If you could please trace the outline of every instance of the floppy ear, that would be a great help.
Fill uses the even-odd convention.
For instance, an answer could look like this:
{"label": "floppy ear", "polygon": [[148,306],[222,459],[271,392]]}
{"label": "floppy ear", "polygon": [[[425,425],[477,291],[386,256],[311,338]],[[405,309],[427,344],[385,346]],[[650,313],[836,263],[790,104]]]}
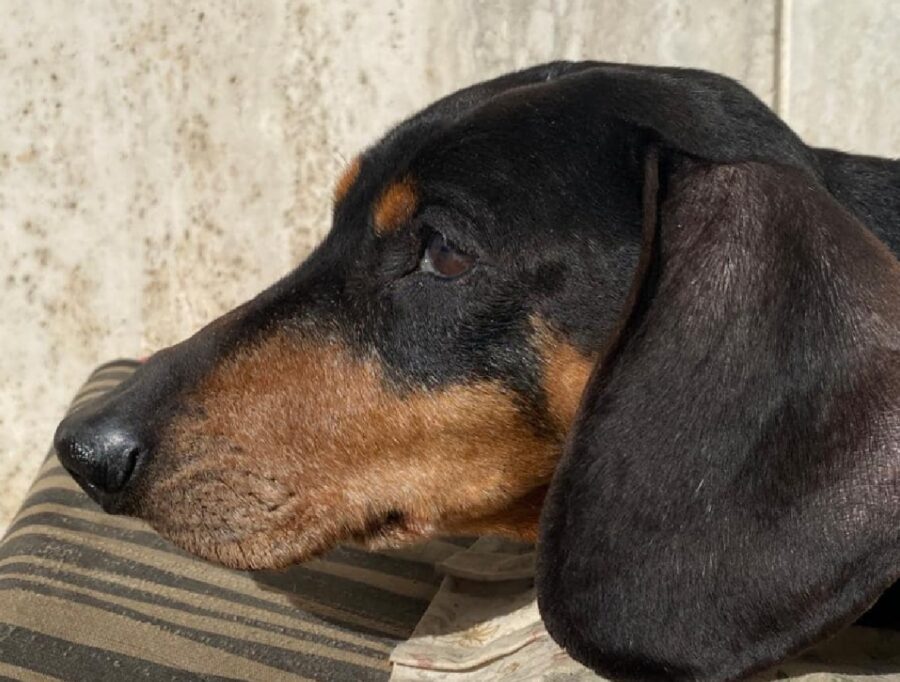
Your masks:
{"label": "floppy ear", "polygon": [[[806,172],[784,166],[752,162],[723,165],[690,160],[679,154],[668,159],[658,202],[654,177],[645,182],[644,254],[623,324],[588,386],[543,510],[538,548],[538,602],[549,633],[577,660],[615,679],[731,680],[784,658],[853,621],[900,575],[900,266],[887,249]],[[647,169],[656,173],[652,154]]]}

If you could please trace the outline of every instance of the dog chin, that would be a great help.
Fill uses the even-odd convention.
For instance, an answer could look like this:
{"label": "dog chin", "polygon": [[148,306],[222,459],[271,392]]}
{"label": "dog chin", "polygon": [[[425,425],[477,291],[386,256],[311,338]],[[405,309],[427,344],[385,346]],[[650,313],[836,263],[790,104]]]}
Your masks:
{"label": "dog chin", "polygon": [[278,569],[305,562],[322,555],[337,544],[337,540],[320,536],[316,532],[289,531],[282,529],[261,530],[253,533],[239,534],[226,527],[214,527],[204,524],[175,526],[164,520],[144,517],[151,527],[164,538],[183,551],[215,564],[238,570],[257,570]]}
{"label": "dog chin", "polygon": [[238,570],[263,570],[284,568],[317,558],[341,543],[353,544],[373,551],[397,548],[423,541],[438,534],[438,529],[431,523],[417,521],[405,515],[389,512],[378,520],[356,530],[348,529],[343,532],[310,528],[306,530],[271,529],[240,535],[225,527],[212,527],[205,523],[173,526],[170,519],[155,518],[151,515],[143,517],[155,531],[182,550],[210,562]]}

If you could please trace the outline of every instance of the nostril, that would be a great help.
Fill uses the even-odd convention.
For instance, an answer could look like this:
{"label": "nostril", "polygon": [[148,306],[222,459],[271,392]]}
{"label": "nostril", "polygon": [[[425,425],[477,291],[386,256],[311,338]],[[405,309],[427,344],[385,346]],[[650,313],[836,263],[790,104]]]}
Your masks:
{"label": "nostril", "polygon": [[122,456],[115,466],[108,467],[107,472],[107,484],[105,488],[106,492],[111,493],[118,492],[125,487],[131,478],[137,465],[141,452],[139,446],[133,446]]}

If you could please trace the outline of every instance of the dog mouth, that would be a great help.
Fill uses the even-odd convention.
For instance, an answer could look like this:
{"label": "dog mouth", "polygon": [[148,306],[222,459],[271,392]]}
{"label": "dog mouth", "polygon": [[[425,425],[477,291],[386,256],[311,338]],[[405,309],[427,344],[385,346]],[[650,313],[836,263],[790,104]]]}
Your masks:
{"label": "dog mouth", "polygon": [[375,517],[368,523],[362,531],[352,534],[353,539],[361,539],[368,538],[373,536],[386,535],[392,532],[403,528],[406,520],[405,514],[401,511],[397,509],[391,509],[384,514]]}
{"label": "dog mouth", "polygon": [[424,522],[397,508],[393,508],[382,514],[373,516],[368,523],[360,530],[351,534],[348,539],[349,542],[360,545],[370,550],[393,548],[401,546],[417,540],[421,540],[435,534],[436,530],[433,524]]}
{"label": "dog mouth", "polygon": [[283,568],[313,559],[325,553],[338,543],[312,527],[305,531],[281,526],[275,526],[248,532],[239,532],[206,519],[197,519],[195,524],[187,523],[171,524],[169,520],[149,519],[145,518],[152,528],[167,540],[183,551],[213,563],[237,570],[266,570]]}
{"label": "dog mouth", "polygon": [[232,474],[205,472],[180,478],[175,486],[173,481],[164,481],[147,492],[129,513],[142,519],[161,535],[181,549],[209,561],[240,570],[257,570],[282,568],[317,558],[342,543],[357,545],[369,550],[395,548],[434,534],[432,524],[423,522],[404,509],[392,506],[385,511],[360,512],[349,505],[317,504],[310,498],[272,484],[272,478],[264,477],[268,487],[246,486],[238,491]]}
{"label": "dog mouth", "polygon": [[373,518],[357,530],[340,533],[315,527],[262,529],[252,533],[237,535],[222,527],[213,528],[204,524],[175,526],[149,520],[150,525],[165,538],[184,551],[235,570],[267,570],[284,568],[320,557],[341,543],[357,545],[369,550],[379,550],[399,547],[428,535],[427,526],[416,522],[399,510],[391,511]]}

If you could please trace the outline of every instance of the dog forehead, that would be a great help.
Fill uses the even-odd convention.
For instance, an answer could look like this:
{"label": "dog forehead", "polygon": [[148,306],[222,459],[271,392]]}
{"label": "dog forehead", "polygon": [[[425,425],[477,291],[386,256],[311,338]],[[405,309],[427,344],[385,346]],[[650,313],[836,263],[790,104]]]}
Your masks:
{"label": "dog forehead", "polygon": [[[457,170],[465,178],[492,165],[491,159],[498,162],[504,158],[516,159],[523,142],[537,143],[536,135],[553,141],[552,126],[544,126],[544,117],[529,104],[535,98],[534,79],[539,83],[561,74],[559,65],[546,65],[539,68],[480,83],[450,95],[411,116],[386,133],[383,137],[346,165],[335,183],[334,200],[336,209],[355,198],[371,205],[390,194],[403,200],[388,203],[408,204],[414,182],[410,169],[414,169],[419,179],[434,174],[445,180],[448,173]],[[529,139],[525,140],[515,137],[524,130],[527,121]],[[461,161],[452,167],[447,166],[448,161]],[[397,184],[405,187],[402,193],[396,191]]]}
{"label": "dog forehead", "polygon": [[464,90],[408,118],[349,164],[336,184],[333,231],[353,236],[347,241],[366,244],[404,231],[423,208],[438,205],[463,212],[468,219],[457,231],[468,231],[467,224],[479,228],[472,240],[491,242],[487,248],[505,248],[502,240],[512,237],[540,242],[547,226],[565,226],[567,234],[590,229],[601,221],[612,234],[630,230],[635,179],[640,175],[634,152],[635,127],[613,118],[595,116],[581,98],[548,93],[543,79],[517,82],[508,88],[483,89],[477,97]]}

